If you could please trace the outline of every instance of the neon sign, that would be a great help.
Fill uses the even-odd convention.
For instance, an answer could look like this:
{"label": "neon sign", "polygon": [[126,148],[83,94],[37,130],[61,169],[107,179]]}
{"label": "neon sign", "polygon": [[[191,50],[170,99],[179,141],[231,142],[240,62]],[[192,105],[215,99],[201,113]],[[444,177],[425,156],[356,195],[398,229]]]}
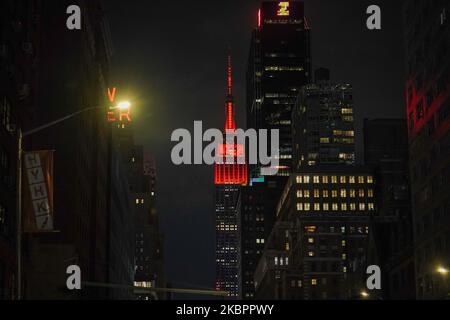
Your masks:
{"label": "neon sign", "polygon": [[[122,109],[114,106],[110,106],[108,111],[107,114],[107,121],[110,122],[123,122],[125,119],[127,122],[131,122],[130,109]],[[114,88],[108,88],[108,92],[107,93],[109,102],[113,105],[115,103],[115,99],[116,93],[117,92],[116,87],[112,87]]]}
{"label": "neon sign", "polygon": [[279,4],[279,8],[277,12],[277,15],[280,16],[289,16],[290,14],[289,8],[290,4],[289,2],[280,2]]}

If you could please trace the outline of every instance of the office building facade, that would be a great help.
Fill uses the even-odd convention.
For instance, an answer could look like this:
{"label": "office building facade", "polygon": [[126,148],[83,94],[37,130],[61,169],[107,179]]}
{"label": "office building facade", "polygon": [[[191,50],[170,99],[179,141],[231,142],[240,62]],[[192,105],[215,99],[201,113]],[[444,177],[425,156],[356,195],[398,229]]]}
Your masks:
{"label": "office building facade", "polygon": [[269,176],[252,178],[249,185],[241,188],[240,220],[241,242],[241,260],[240,264],[241,270],[241,299],[253,299],[255,294],[254,277],[254,273],[259,260],[264,250],[265,242],[269,236],[275,221],[275,207],[286,182],[285,177]]}
{"label": "office building facade", "polygon": [[303,168],[296,173],[292,174],[284,190],[276,210],[277,219],[255,273],[256,298],[261,299],[341,299],[358,298],[358,294],[365,283],[361,277],[362,271],[366,264],[365,253],[369,231],[369,216],[375,212],[375,196],[373,175],[370,169],[365,167],[317,165]]}
{"label": "office building facade", "polygon": [[351,165],[355,163],[355,147],[354,112],[352,86],[348,84],[334,84],[329,81],[329,72],[325,69],[318,69],[315,73],[315,82],[302,87],[292,113],[293,153],[294,168],[297,169],[301,166],[320,164],[347,164]]}
{"label": "office building facade", "polygon": [[374,170],[377,210],[376,215],[371,217],[370,230],[371,230],[368,251],[368,264],[381,266],[382,274],[382,290],[371,295],[387,300],[410,299],[415,299],[414,260],[414,248],[410,191],[409,185],[410,181],[408,159],[408,137],[406,119],[376,119],[372,120],[364,119],[364,161],[366,165],[370,165]]}
{"label": "office building facade", "polygon": [[[282,2],[272,1],[264,1],[257,14],[257,25],[252,34],[247,70],[247,127],[257,129],[278,129],[280,134],[280,167],[277,175],[288,176],[292,169],[292,158],[293,154],[291,128],[291,112],[301,86],[310,82],[310,39],[309,28],[304,16],[304,3],[299,1]],[[251,175],[258,176],[258,167],[252,167]]]}
{"label": "office building facade", "polygon": [[411,191],[415,244],[416,291],[418,299],[437,299],[447,297],[448,290],[447,279],[438,271],[450,267],[450,231],[449,227],[450,199],[448,188],[450,177],[450,103],[450,27],[450,5],[448,1],[439,0],[437,1],[404,1],[404,30],[405,36],[407,71],[406,94],[409,141],[409,160],[411,176]]}

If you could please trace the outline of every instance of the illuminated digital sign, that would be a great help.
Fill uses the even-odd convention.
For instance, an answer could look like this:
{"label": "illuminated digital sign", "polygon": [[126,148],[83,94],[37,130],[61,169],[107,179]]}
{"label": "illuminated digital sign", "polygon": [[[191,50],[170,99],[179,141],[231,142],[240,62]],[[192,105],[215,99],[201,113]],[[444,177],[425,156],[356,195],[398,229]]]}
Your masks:
{"label": "illuminated digital sign", "polygon": [[277,12],[277,15],[280,16],[289,16],[290,14],[289,8],[290,4],[289,2],[281,2],[278,4],[279,8]]}
{"label": "illuminated digital sign", "polygon": [[119,103],[119,107],[115,106],[114,107],[116,92],[117,92],[116,87],[112,87],[114,88],[108,88],[108,92],[107,93],[109,102],[112,104],[109,108],[109,110],[107,113],[107,121],[110,122],[122,122],[124,121],[131,122],[130,109],[131,108],[121,108]]}

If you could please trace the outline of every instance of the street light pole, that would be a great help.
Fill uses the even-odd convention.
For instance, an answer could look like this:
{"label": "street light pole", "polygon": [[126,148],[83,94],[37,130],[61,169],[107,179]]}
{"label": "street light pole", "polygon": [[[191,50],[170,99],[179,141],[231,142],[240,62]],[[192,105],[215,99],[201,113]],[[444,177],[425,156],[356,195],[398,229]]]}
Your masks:
{"label": "street light pole", "polygon": [[[17,187],[16,203],[17,219],[17,237],[16,241],[17,261],[17,299],[21,301],[22,293],[22,257],[21,253],[22,245],[22,183],[22,153],[23,155],[22,142],[23,138],[65,121],[79,114],[92,110],[101,109],[102,108],[99,106],[88,107],[51,122],[22,133],[21,127],[18,127],[17,132],[17,179],[16,183]],[[110,109],[127,109],[130,107],[130,103],[126,102],[122,102],[115,107],[110,107]]]}

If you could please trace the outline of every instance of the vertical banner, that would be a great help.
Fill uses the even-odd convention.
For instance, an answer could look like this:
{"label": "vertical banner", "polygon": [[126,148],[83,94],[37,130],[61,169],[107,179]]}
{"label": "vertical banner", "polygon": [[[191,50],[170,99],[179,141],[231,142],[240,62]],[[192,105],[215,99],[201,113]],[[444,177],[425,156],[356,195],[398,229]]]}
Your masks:
{"label": "vertical banner", "polygon": [[29,233],[49,232],[53,231],[53,218],[54,214],[53,197],[53,151],[40,151],[24,152],[22,161],[23,167],[22,175],[23,179],[22,184],[22,201],[23,231]]}

